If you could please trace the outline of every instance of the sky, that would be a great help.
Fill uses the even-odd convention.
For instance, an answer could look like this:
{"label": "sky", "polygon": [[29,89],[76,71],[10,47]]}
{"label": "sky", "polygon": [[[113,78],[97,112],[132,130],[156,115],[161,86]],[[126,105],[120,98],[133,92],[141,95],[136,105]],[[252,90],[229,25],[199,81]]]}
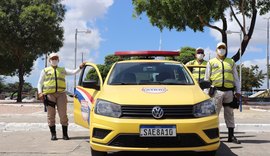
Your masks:
{"label": "sky", "polygon": [[[143,15],[139,18],[132,17],[133,11],[132,0],[62,0],[67,9],[64,22],[61,24],[64,28],[64,45],[58,53],[60,57],[60,62],[59,66],[65,67],[70,69],[74,69],[75,47],[75,32],[76,28],[80,31],[77,35],[77,68],[82,61],[81,60],[103,65],[105,56],[112,54],[116,51],[137,50],[177,50],[187,46],[195,48],[200,47],[204,48],[206,53],[205,60],[215,57],[215,51],[217,43],[221,41],[221,35],[216,31],[212,29],[206,28],[204,32],[194,32],[188,28],[185,32],[178,32],[174,30],[164,29],[161,33],[158,28],[151,25],[147,16]],[[263,17],[270,17],[270,13],[263,16],[257,16],[257,21],[253,35],[251,40],[242,59],[243,64],[248,67],[252,65],[258,65],[266,74],[267,28],[267,21]],[[45,65],[44,56],[35,61],[31,74],[25,78],[25,82],[29,82],[36,88],[40,73]],[[228,45],[229,50],[228,57],[233,56],[238,49],[240,44],[240,33],[228,34]],[[228,30],[239,32],[240,29],[234,21],[228,21]],[[67,90],[73,91],[73,75],[67,78]],[[7,77],[6,82],[14,82],[18,81],[18,77]],[[218,21],[212,25],[220,26],[222,22]],[[266,88],[266,80],[261,88]],[[85,33],[86,30],[90,30],[92,33]],[[229,10],[226,14],[229,15]]]}

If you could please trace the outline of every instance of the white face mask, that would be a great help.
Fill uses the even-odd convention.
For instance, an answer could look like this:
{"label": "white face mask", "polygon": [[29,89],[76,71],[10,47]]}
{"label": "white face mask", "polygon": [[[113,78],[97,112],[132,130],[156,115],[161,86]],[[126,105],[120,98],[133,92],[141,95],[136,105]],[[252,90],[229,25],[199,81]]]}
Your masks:
{"label": "white face mask", "polygon": [[50,60],[50,64],[53,66],[57,66],[59,62],[59,60]]}
{"label": "white face mask", "polygon": [[197,54],[196,57],[198,60],[202,60],[204,58],[204,54]]}
{"label": "white face mask", "polygon": [[224,49],[217,49],[217,54],[220,56],[224,56],[226,54],[226,50]]}

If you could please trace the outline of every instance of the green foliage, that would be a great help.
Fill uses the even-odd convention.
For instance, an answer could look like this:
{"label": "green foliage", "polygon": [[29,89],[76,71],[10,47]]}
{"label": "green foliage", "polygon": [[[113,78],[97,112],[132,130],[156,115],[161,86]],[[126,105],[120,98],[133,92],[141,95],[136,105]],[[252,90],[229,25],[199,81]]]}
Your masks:
{"label": "green foliage", "polygon": [[4,91],[5,85],[3,81],[5,79],[2,77],[0,77],[0,93],[2,93]]}
{"label": "green foliage", "polygon": [[190,61],[195,59],[195,55],[196,49],[191,47],[185,47],[181,48],[180,52],[180,56],[176,57],[176,60],[183,63],[184,64],[185,64]]}
{"label": "green foliage", "polygon": [[118,61],[124,60],[124,59],[118,56],[116,56],[112,54],[111,55],[107,55],[105,58],[105,65],[111,65]]}
{"label": "green foliage", "polygon": [[[252,37],[255,26],[258,9],[261,16],[269,12],[270,8],[270,0],[133,0],[134,11],[133,16],[138,17],[144,13],[148,16],[150,23],[154,26],[158,27],[161,31],[165,28],[171,29],[175,29],[178,31],[184,31],[189,28],[196,32],[197,31],[204,31],[205,27],[208,27],[215,30],[219,31],[222,37],[222,41],[227,44],[227,34],[226,32],[228,27],[227,20],[233,20],[237,21],[240,30],[241,30],[244,37],[241,45],[242,55],[244,54],[246,49],[249,42]],[[240,52],[239,49],[232,58],[237,62],[239,60]],[[230,18],[228,19],[226,18],[225,13],[226,11],[230,11]],[[221,21],[221,27],[213,24],[217,21]],[[242,19],[237,18],[236,14],[241,14]],[[246,27],[250,27],[247,33]],[[246,20],[247,16],[250,20]]]}
{"label": "green foliage", "polygon": [[19,95],[17,102],[20,102],[20,94],[24,81],[24,76],[29,74],[32,70],[33,62],[40,56],[49,52],[54,52],[58,51],[63,44],[63,27],[61,27],[61,24],[64,19],[65,9],[60,0],[45,1],[37,0],[1,0],[0,3],[0,59],[1,62],[0,67],[0,74],[5,75],[11,75],[9,76],[18,75],[20,84],[18,89]]}
{"label": "green foliage", "polygon": [[120,61],[125,60],[127,59],[117,56],[116,56],[112,54],[111,55],[107,55],[105,58],[105,64],[103,65],[99,64],[101,65],[97,65],[100,71],[101,75],[103,79],[104,81],[105,79],[106,78],[108,73],[110,69],[114,63]]}
{"label": "green foliage", "polygon": [[[109,72],[111,68],[114,63],[119,61],[128,60],[131,58],[127,57],[122,57],[116,56],[112,54],[111,55],[107,55],[105,58],[105,62],[104,66],[103,64],[98,64],[97,66],[99,70],[102,77],[103,81],[106,79],[107,75]],[[86,80],[98,80],[98,78],[97,73],[93,70],[89,70],[86,77]],[[139,57],[134,57],[131,59],[135,59]]]}
{"label": "green foliage", "polygon": [[[19,67],[21,66],[24,73],[30,73],[33,62],[37,57],[42,55],[42,54],[54,51],[58,51],[62,45],[63,39],[63,29],[60,25],[64,18],[64,6],[60,2],[56,0],[52,1],[28,0],[1,0],[0,3],[0,52],[1,58],[6,60],[4,67],[0,66],[0,70],[1,74],[11,75],[17,72]],[[8,70],[7,73],[3,71]],[[10,68],[5,68],[8,66]],[[12,68],[12,72],[10,72]]]}
{"label": "green foliage", "polygon": [[[17,92],[17,89],[19,85],[19,82],[14,82],[16,83],[9,83],[5,85],[5,91],[8,92]],[[30,92],[33,88],[31,84],[27,82],[25,83],[24,84],[22,90],[24,92]]]}
{"label": "green foliage", "polygon": [[[242,66],[242,90],[247,91],[252,91],[252,88],[257,88],[261,87],[263,83],[263,79],[265,78],[265,75],[262,70],[259,70],[259,68],[256,64],[255,66],[248,67]],[[239,67],[238,65],[238,69],[239,71]]]}
{"label": "green foliage", "polygon": [[145,12],[153,26],[156,26],[162,30],[163,28],[174,29],[178,31],[185,31],[187,27],[191,28],[195,31],[199,30],[200,31],[204,31],[204,25],[199,21],[198,15],[203,15],[203,19],[206,21],[210,21],[212,22],[217,21],[223,17],[224,10],[228,7],[228,3],[226,1],[208,0],[181,0],[177,1],[169,0],[133,0],[134,10],[133,16],[136,17],[140,16],[144,12]]}

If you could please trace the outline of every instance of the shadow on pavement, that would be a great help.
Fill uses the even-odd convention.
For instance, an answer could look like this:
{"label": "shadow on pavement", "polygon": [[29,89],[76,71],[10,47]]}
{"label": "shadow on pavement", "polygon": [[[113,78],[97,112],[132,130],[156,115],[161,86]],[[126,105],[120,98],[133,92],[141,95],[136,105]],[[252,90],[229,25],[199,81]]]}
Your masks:
{"label": "shadow on pavement", "polygon": [[[220,146],[216,154],[216,156],[238,156],[230,150],[232,149],[230,148],[225,144],[222,142],[221,142]],[[239,148],[242,148],[242,146],[239,146]]]}
{"label": "shadow on pavement", "polygon": [[[119,152],[115,153],[109,154],[109,156],[139,156],[167,156],[165,155],[170,156],[200,156],[200,153],[192,152]],[[216,154],[216,156],[237,156],[236,154],[232,152],[231,148],[230,148],[225,144],[222,141],[220,145],[220,146]],[[241,144],[239,147],[233,147],[236,148],[242,148]]]}
{"label": "shadow on pavement", "polygon": [[270,140],[241,140],[242,143],[246,143],[255,144],[259,144],[270,143]]}
{"label": "shadow on pavement", "polygon": [[[239,138],[237,139],[241,138],[246,138],[251,137],[249,138],[256,137],[256,135],[236,135],[236,138]],[[227,136],[223,136],[219,138],[222,139],[226,140],[229,138]],[[242,141],[241,139],[239,140]]]}
{"label": "shadow on pavement", "polygon": [[119,152],[117,153],[113,153],[108,155],[111,156],[139,156],[137,155],[142,156],[167,156],[165,155],[170,156],[182,156],[180,155],[185,156],[199,156],[199,154],[194,152]]}
{"label": "shadow on pavement", "polygon": [[83,140],[81,139],[85,140],[89,140],[89,136],[79,136],[77,137],[69,137],[70,139],[75,140]]}

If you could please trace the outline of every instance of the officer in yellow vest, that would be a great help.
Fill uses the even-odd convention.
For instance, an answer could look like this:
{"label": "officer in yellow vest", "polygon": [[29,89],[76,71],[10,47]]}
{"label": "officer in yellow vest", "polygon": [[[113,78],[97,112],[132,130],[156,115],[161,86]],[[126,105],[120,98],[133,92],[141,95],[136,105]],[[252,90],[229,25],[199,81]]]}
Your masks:
{"label": "officer in yellow vest", "polygon": [[211,59],[207,64],[205,76],[205,80],[211,82],[213,86],[217,87],[217,91],[214,97],[214,99],[216,103],[217,109],[218,114],[223,106],[224,110],[224,114],[225,122],[229,132],[228,135],[228,142],[231,142],[239,144],[241,143],[234,135],[234,131],[235,125],[233,108],[224,105],[225,104],[231,103],[233,100],[233,96],[235,96],[239,99],[241,95],[240,92],[240,85],[237,71],[235,63],[233,59],[227,58],[225,57],[226,51],[226,44],[222,42],[221,42],[217,44],[216,51],[217,55],[216,58]]}
{"label": "officer in yellow vest", "polygon": [[39,99],[44,100],[48,103],[50,103],[50,104],[46,106],[47,110],[47,115],[48,125],[50,129],[51,135],[51,140],[57,140],[56,131],[55,120],[56,110],[54,109],[57,109],[60,118],[60,122],[62,126],[63,138],[65,140],[69,140],[68,133],[67,134],[68,128],[67,106],[67,96],[65,91],[66,87],[65,78],[66,75],[73,75],[79,72],[83,67],[85,63],[82,63],[78,69],[72,70],[61,67],[58,67],[59,59],[59,57],[57,53],[51,53],[49,56],[49,61],[51,65],[52,66],[48,67],[41,71],[40,77],[39,79],[37,89],[38,87],[38,93]]}
{"label": "officer in yellow vest", "polygon": [[[196,59],[194,60],[192,60],[185,64],[188,65],[206,65],[207,63],[208,62],[203,59],[205,55],[204,53],[204,49],[200,47],[196,49],[196,53],[195,55]],[[205,68],[193,68],[192,75],[193,73],[193,76],[197,81],[198,82],[204,79],[205,75]]]}

